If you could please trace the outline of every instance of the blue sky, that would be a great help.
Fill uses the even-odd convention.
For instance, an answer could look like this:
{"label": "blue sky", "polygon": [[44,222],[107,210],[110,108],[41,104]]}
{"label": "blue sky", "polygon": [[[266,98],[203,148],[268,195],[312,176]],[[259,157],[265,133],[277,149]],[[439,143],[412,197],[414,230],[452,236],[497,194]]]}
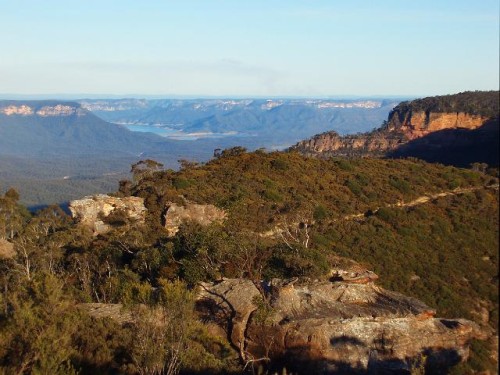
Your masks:
{"label": "blue sky", "polygon": [[187,96],[289,96],[405,95],[414,96],[445,94],[469,90],[497,90],[499,85],[499,0],[347,0],[341,1],[287,0],[257,0],[247,1],[225,0],[43,0],[0,0],[0,94],[91,94]]}

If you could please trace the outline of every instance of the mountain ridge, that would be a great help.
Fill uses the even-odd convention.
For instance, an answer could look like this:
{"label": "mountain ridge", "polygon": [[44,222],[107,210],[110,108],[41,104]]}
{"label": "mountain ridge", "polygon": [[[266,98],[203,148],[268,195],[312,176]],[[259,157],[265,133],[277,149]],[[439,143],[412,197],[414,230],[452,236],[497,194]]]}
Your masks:
{"label": "mountain ridge", "polygon": [[[496,135],[498,131],[499,99],[497,90],[488,92],[467,92],[451,95],[431,97],[400,103],[389,114],[388,119],[379,128],[367,133],[353,135],[341,136],[335,131],[326,132],[300,142],[290,148],[310,156],[325,157],[337,156],[352,157],[380,157],[389,156],[396,157],[415,156],[427,159],[426,151],[439,148],[439,152],[432,155],[429,161],[438,161],[445,160],[447,154],[456,153],[458,148],[471,154],[469,158],[457,162],[461,167],[473,162],[488,162],[498,166],[498,144]],[[487,146],[487,155],[475,161],[473,155],[478,153],[483,146]],[[480,136],[488,141],[486,145],[477,145]],[[446,160],[452,165],[455,160]],[[442,137],[435,136],[441,132]]]}
{"label": "mountain ridge", "polygon": [[[80,100],[82,105],[108,121],[126,124],[151,125],[166,126],[186,132],[222,133],[235,130],[243,135],[256,135],[263,138],[282,138],[283,143],[292,144],[319,131],[334,128],[343,133],[349,133],[370,129],[381,121],[398,101],[387,99],[347,99],[343,100],[325,99],[247,99],[178,99],[148,100],[134,99],[112,100]],[[300,121],[296,120],[300,116]]]}

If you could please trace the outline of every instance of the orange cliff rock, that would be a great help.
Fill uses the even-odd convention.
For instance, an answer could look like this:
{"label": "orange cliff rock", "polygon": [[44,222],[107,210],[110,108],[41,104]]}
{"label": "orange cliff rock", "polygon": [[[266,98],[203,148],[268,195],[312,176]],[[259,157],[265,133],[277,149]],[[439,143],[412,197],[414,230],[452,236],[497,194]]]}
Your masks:
{"label": "orange cliff rock", "polygon": [[384,156],[410,142],[437,132],[448,130],[465,131],[478,129],[493,119],[498,118],[498,92],[464,93],[446,96],[425,98],[409,102],[402,102],[391,111],[386,122],[378,129],[371,132],[353,135],[341,136],[334,131],[323,133],[298,143],[290,148],[309,156],[329,157],[333,156],[356,157],[372,156],[377,157]]}
{"label": "orange cliff rock", "polygon": [[[459,129],[459,128],[472,130],[477,128],[484,124],[489,118],[479,115],[474,115],[461,112],[453,113],[433,112],[427,113],[423,111],[412,113],[408,113],[403,123],[399,125],[400,130],[405,134],[408,139],[416,139],[436,131],[448,129]],[[397,129],[397,125],[393,128]]]}

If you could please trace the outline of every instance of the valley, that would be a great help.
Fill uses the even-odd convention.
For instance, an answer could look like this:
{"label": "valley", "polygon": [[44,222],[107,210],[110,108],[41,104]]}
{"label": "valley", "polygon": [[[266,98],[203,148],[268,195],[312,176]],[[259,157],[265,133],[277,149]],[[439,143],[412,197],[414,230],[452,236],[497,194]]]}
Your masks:
{"label": "valley", "polygon": [[334,100],[320,99],[175,99],[140,100],[135,99],[107,100],[79,100],[81,106],[107,121],[122,124],[134,130],[143,130],[141,127],[162,135],[168,138],[178,139],[222,138],[237,137],[241,139],[242,145],[254,149],[262,147],[268,149],[284,148],[308,136],[325,130],[334,129],[343,134],[349,134],[371,129],[379,124],[397,103],[397,99]]}
{"label": "valley", "polygon": [[[54,203],[60,204],[90,193],[103,193],[115,190],[119,180],[128,176],[131,164],[143,159],[155,159],[169,168],[178,168],[178,160],[205,162],[213,156],[214,150],[242,146],[250,150],[264,148],[269,150],[284,149],[299,140],[324,130],[333,128],[345,134],[370,129],[383,120],[397,102],[393,100],[333,100],[286,99],[280,100],[251,99],[239,100],[199,99],[181,100],[104,99],[67,102],[50,100],[40,101],[0,101],[0,190],[14,187],[20,191],[23,203],[33,208]],[[71,175],[71,180],[62,178]]]}

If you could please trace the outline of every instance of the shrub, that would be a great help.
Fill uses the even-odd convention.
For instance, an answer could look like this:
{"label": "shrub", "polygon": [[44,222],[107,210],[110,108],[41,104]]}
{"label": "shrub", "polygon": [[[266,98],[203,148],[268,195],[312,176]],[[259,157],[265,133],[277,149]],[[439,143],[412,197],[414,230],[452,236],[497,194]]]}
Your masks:
{"label": "shrub", "polygon": [[320,205],[317,205],[314,210],[313,215],[314,220],[320,221],[326,218],[327,216],[327,210],[324,206]]}
{"label": "shrub", "polygon": [[177,178],[173,180],[172,183],[175,188],[179,190],[181,189],[185,189],[191,186],[191,182],[185,179],[181,178]]}
{"label": "shrub", "polygon": [[345,171],[353,171],[354,169],[354,168],[350,162],[350,161],[343,159],[337,159],[339,160],[335,160],[335,164],[341,169]]}
{"label": "shrub", "polygon": [[349,179],[349,180],[346,181],[345,184],[354,195],[359,196],[362,194],[362,190],[361,187],[357,181]]}

